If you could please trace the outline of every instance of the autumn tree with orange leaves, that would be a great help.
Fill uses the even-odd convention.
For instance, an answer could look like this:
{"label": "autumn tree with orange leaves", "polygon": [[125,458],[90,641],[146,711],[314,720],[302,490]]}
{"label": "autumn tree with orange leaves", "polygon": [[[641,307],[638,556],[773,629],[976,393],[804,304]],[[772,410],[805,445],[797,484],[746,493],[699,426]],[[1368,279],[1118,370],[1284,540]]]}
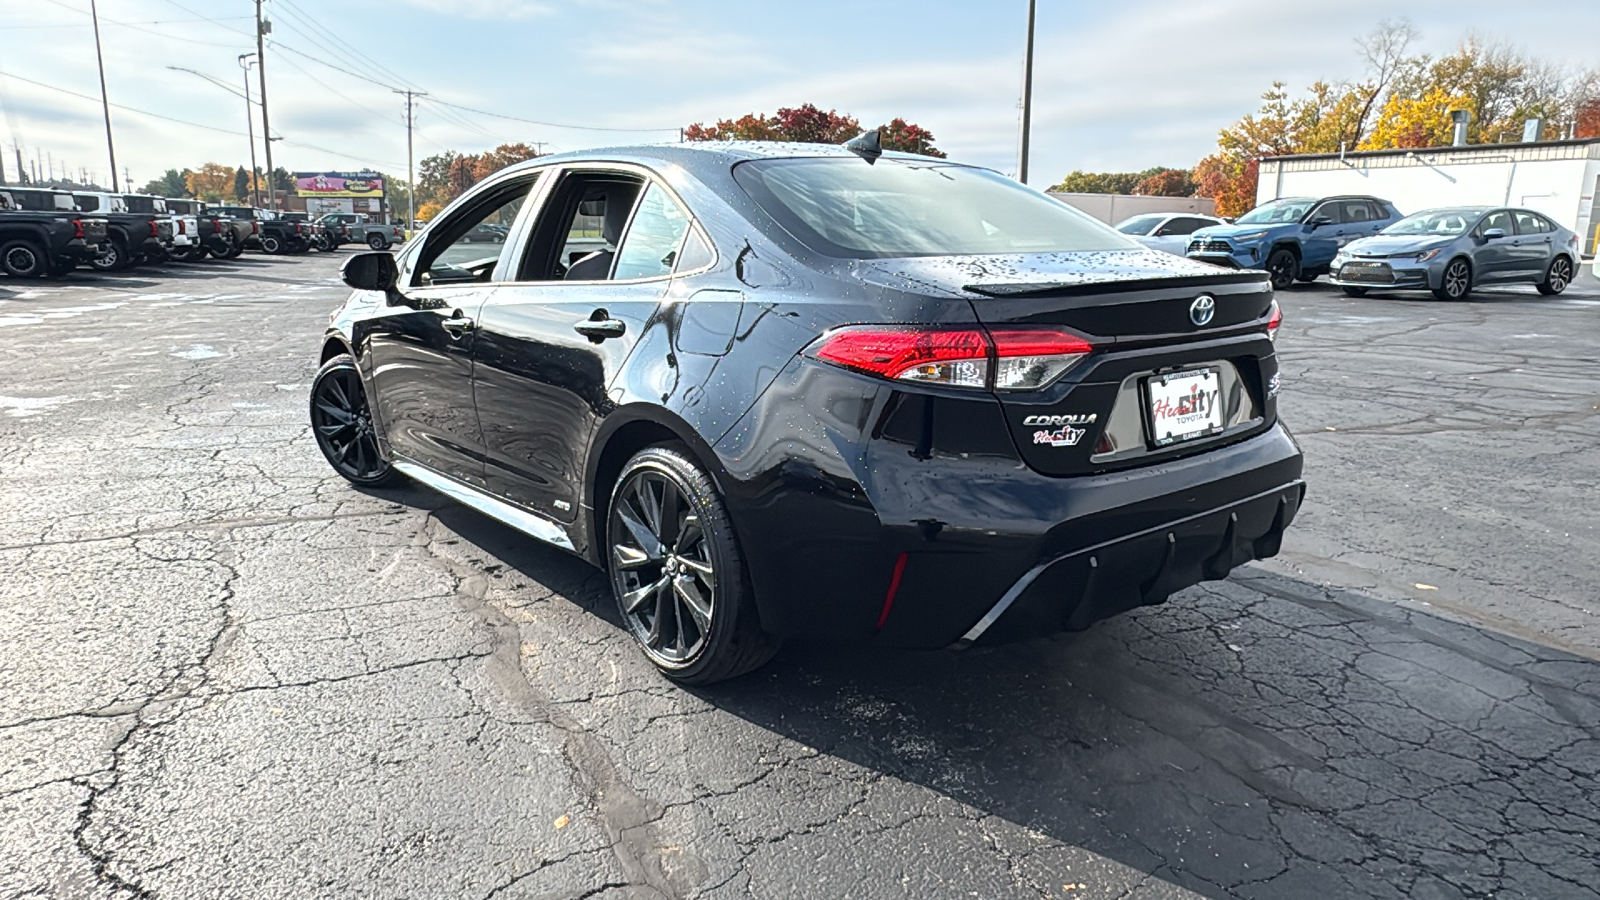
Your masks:
{"label": "autumn tree with orange leaves", "polygon": [[[691,141],[748,140],[841,144],[859,135],[863,130],[858,119],[833,110],[823,111],[812,103],[793,108],[781,108],[773,115],[749,113],[737,119],[723,119],[710,126],[695,122],[684,129],[684,139]],[[946,154],[934,147],[934,136],[926,129],[898,117],[878,128],[883,149],[943,158]]]}

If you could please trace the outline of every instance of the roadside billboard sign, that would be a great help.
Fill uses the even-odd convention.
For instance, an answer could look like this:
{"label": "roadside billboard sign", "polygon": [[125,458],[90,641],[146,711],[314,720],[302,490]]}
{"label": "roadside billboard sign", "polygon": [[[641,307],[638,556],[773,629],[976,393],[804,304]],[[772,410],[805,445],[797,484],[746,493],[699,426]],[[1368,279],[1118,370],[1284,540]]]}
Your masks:
{"label": "roadside billboard sign", "polygon": [[374,172],[365,171],[361,172],[348,172],[294,173],[297,196],[304,198],[313,197],[382,197],[384,192],[383,175]]}

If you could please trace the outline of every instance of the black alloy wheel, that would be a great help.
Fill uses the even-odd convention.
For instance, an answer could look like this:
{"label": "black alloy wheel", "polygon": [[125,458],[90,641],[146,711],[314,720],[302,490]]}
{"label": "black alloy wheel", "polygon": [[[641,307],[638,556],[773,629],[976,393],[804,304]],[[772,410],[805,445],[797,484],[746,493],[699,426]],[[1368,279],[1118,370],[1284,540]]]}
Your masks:
{"label": "black alloy wheel", "polygon": [[711,480],[678,446],[658,446],[641,451],[624,467],[611,498],[607,536],[607,565],[622,616],[648,658],[666,675],[685,683],[706,684],[740,675],[762,665],[775,654],[781,643],[760,630],[743,564],[728,516]]}
{"label": "black alloy wheel", "polygon": [[1274,290],[1284,290],[1291,286],[1299,276],[1299,261],[1290,250],[1281,248],[1273,251],[1269,256],[1266,265],[1266,269],[1271,278],[1271,283]]}
{"label": "black alloy wheel", "polygon": [[341,476],[358,485],[373,487],[398,484],[403,478],[384,457],[378,445],[375,427],[355,362],[347,353],[333,358],[320,369],[313,383],[310,398],[310,418],[317,444],[328,461]]}
{"label": "black alloy wheel", "polygon": [[368,246],[374,250],[382,250],[388,248],[388,241],[380,234],[375,233],[370,235],[367,241]]}
{"label": "black alloy wheel", "polygon": [[1366,295],[1369,289],[1365,287],[1345,286],[1342,289],[1347,296],[1354,297],[1361,297]]}
{"label": "black alloy wheel", "polygon": [[129,254],[119,239],[114,238],[105,242],[103,252],[90,261],[90,265],[94,270],[104,272],[118,270],[130,264]]}
{"label": "black alloy wheel", "polygon": [[1440,299],[1450,301],[1459,301],[1465,299],[1471,292],[1471,266],[1465,258],[1456,258],[1447,265],[1441,277],[1441,285],[1432,292]]}
{"label": "black alloy wheel", "polygon": [[47,258],[37,245],[29,241],[15,240],[0,246],[0,270],[12,277],[21,278],[32,278],[44,276],[49,267]]}
{"label": "black alloy wheel", "polygon": [[1566,256],[1557,256],[1550,264],[1546,271],[1544,279],[1535,286],[1541,294],[1548,296],[1560,294],[1573,281],[1573,264]]}

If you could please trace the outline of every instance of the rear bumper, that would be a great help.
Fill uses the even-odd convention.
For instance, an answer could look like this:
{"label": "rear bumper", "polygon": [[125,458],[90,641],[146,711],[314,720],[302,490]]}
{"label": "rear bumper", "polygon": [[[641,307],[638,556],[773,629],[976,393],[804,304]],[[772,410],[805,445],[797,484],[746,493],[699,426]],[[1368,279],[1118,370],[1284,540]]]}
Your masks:
{"label": "rear bumper", "polygon": [[79,263],[86,263],[100,256],[103,251],[103,244],[91,244],[80,238],[74,238],[63,246],[58,254],[61,257]]}
{"label": "rear bumper", "polygon": [[1082,630],[1095,622],[1138,607],[1163,603],[1170,594],[1201,582],[1225,579],[1230,571],[1243,563],[1276,555],[1305,495],[1305,482],[1297,480],[1242,500],[1047,560],[1030,569],[961,637],[960,644],[1001,642],[1059,630]]}
{"label": "rear bumper", "polygon": [[1252,435],[1148,464],[1067,476],[1042,475],[1019,459],[999,402],[971,399],[938,406],[927,447],[873,424],[895,390],[821,366],[791,368],[715,448],[722,468],[718,474],[749,570],[763,628],[778,636],[935,648],[970,639],[1001,641],[1081,627],[1136,606],[1161,602],[1171,593],[1277,552],[1280,537],[1297,512],[1303,492],[1301,451],[1287,430],[1274,420]]}

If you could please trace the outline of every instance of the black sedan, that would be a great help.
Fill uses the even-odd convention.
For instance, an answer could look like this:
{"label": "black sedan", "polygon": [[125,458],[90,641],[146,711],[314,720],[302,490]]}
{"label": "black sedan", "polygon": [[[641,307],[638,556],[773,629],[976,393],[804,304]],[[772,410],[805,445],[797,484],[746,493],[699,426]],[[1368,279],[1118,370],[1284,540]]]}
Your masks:
{"label": "black sedan", "polygon": [[[368,252],[347,261],[343,277],[356,290],[327,331],[309,408],[318,444],[339,474],[364,487],[415,480],[607,570],[624,619],[649,658],[671,677],[695,684],[729,678],[764,664],[785,638],[836,639],[932,648],[1075,630],[1275,553],[1303,497],[1301,450],[1276,415],[1278,311],[1265,273],[1219,269],[1145,248],[1054,200],[983,169],[877,150],[870,133],[845,146],[722,144],[627,148],[546,157],[507,169],[473,188],[396,255]],[[504,243],[462,245],[484,223],[507,227]]]}

